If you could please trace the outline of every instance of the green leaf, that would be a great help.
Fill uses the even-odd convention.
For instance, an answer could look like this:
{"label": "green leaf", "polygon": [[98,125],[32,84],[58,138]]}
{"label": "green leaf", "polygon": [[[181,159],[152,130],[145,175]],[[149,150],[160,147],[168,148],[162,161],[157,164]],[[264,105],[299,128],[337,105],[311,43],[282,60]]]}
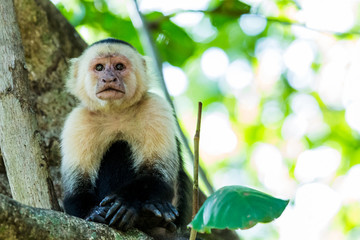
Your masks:
{"label": "green leaf", "polygon": [[166,61],[175,66],[182,66],[193,54],[195,50],[195,44],[193,40],[189,36],[186,31],[170,21],[166,21],[161,24],[159,31],[155,33],[155,37],[158,48],[163,61]]}
{"label": "green leaf", "polygon": [[146,20],[156,42],[157,48],[161,58],[163,62],[168,62],[172,65],[177,66],[182,66],[194,53],[196,45],[195,43],[183,28],[182,28],[170,21],[168,16],[164,16],[161,12],[153,12],[146,15]]}
{"label": "green leaf", "polygon": [[266,223],[270,222],[280,216],[290,200],[283,200],[275,198],[269,195],[253,189],[241,186],[227,186],[218,190],[207,199],[193,220],[189,225],[198,232],[202,232],[210,233],[212,229],[239,229],[249,229],[259,222]]}
{"label": "green leaf", "polygon": [[229,22],[231,22],[238,19],[241,15],[250,13],[251,6],[247,4],[237,0],[229,0],[227,1],[220,1],[220,4],[212,10],[210,11],[211,21],[214,26],[218,28],[222,27]]}
{"label": "green leaf", "polygon": [[243,2],[236,0],[229,0],[227,1],[221,1],[219,5],[214,9],[213,8],[212,12],[226,15],[238,18],[239,17],[243,14],[249,13],[251,8],[251,6]]}

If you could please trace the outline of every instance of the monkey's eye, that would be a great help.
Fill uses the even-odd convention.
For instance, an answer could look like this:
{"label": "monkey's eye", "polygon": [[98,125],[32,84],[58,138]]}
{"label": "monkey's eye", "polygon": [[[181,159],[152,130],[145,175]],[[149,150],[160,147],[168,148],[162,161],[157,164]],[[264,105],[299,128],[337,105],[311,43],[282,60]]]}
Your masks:
{"label": "monkey's eye", "polygon": [[119,63],[114,67],[118,70],[122,70],[125,69],[125,65],[121,63]]}
{"label": "monkey's eye", "polygon": [[97,64],[95,67],[96,70],[98,71],[102,71],[104,68],[105,67],[101,64]]}

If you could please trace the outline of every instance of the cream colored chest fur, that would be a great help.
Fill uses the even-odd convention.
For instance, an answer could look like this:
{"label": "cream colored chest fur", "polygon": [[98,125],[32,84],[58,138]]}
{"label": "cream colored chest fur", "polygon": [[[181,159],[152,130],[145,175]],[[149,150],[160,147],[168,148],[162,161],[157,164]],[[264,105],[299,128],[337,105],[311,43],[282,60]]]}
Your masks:
{"label": "cream colored chest fur", "polygon": [[[62,136],[62,151],[63,155],[62,166],[62,170],[63,174],[75,171],[79,174],[88,174],[91,178],[95,179],[99,168],[101,160],[105,152],[113,142],[120,140],[127,141],[130,145],[133,153],[134,167],[136,168],[142,164],[148,164],[158,169],[163,172],[165,177],[173,181],[175,180],[174,169],[179,167],[176,154],[175,123],[171,110],[164,100],[152,94],[148,94],[139,102],[128,109],[104,113],[91,112],[85,108],[80,106],[73,110],[66,121]],[[119,161],[121,160],[121,156],[119,156]]]}

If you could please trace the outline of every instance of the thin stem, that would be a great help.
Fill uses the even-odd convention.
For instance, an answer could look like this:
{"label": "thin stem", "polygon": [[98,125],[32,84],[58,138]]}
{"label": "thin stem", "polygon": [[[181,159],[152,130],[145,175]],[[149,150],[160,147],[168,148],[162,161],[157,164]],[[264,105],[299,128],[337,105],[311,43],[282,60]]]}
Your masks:
{"label": "thin stem", "polygon": [[[202,104],[200,101],[198,104],[198,114],[197,125],[195,134],[194,139],[194,153],[195,157],[194,160],[194,169],[193,196],[193,208],[192,217],[194,220],[194,218],[197,213],[199,209],[199,192],[198,179],[199,159],[199,150],[200,132],[201,122],[202,108]],[[191,231],[190,240],[195,240],[197,232],[192,227]]]}
{"label": "thin stem", "polygon": [[196,230],[192,229],[191,228],[190,236],[189,240],[195,240],[196,238],[197,233]]}
{"label": "thin stem", "polygon": [[194,139],[194,156],[195,154],[194,161],[194,171],[193,196],[193,212],[192,217],[194,218],[199,209],[199,190],[198,179],[199,159],[199,150],[200,132],[201,122],[202,108],[202,104],[200,101],[198,104],[198,114],[197,125],[195,134]]}

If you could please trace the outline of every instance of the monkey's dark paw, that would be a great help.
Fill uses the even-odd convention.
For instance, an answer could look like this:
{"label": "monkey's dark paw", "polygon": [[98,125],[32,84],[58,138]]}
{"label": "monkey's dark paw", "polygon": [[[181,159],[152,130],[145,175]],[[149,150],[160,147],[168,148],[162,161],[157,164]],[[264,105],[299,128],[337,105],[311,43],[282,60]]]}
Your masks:
{"label": "monkey's dark paw", "polygon": [[174,232],[177,230],[177,226],[172,222],[169,222],[162,227],[165,227],[167,231],[168,229],[168,231],[173,233]]}
{"label": "monkey's dark paw", "polygon": [[106,218],[105,220],[106,215],[110,208],[109,206],[98,206],[94,208],[93,208],[91,212],[85,219],[85,220],[90,221],[101,223],[107,224],[106,223]]}
{"label": "monkey's dark paw", "polygon": [[113,227],[122,231],[126,231],[130,228],[134,226],[134,224],[138,217],[138,208],[127,203],[117,196],[112,195],[105,198],[104,199],[100,204],[100,206],[107,206],[112,205],[109,209],[106,214],[105,219],[108,222],[109,226]]}
{"label": "monkey's dark paw", "polygon": [[143,210],[152,212],[155,216],[160,217],[161,217],[167,222],[171,222],[175,220],[179,215],[178,211],[177,210],[172,204],[168,202],[153,201],[149,202],[151,201],[147,202],[143,205]]}
{"label": "monkey's dark paw", "polygon": [[118,197],[116,194],[112,194],[107,196],[100,202],[100,204],[98,205],[103,206],[112,205],[114,202]]}
{"label": "monkey's dark paw", "polygon": [[174,232],[177,230],[177,226],[172,222],[167,222],[163,217],[155,216],[154,213],[148,210],[142,210],[136,222],[135,223],[135,227],[145,232],[149,229],[152,229],[160,227],[160,228],[164,228],[168,231],[170,232]]}

